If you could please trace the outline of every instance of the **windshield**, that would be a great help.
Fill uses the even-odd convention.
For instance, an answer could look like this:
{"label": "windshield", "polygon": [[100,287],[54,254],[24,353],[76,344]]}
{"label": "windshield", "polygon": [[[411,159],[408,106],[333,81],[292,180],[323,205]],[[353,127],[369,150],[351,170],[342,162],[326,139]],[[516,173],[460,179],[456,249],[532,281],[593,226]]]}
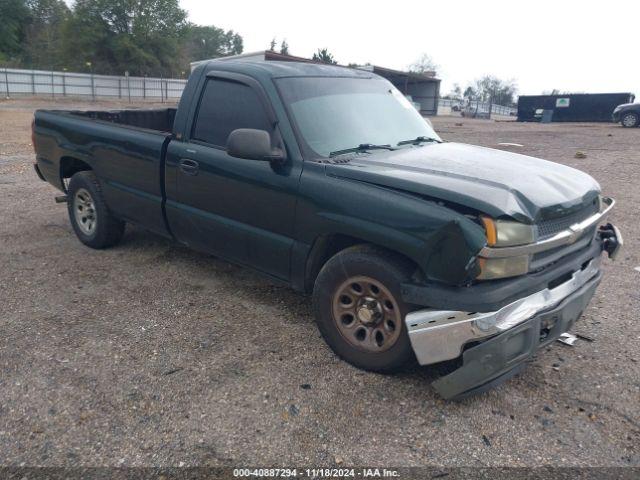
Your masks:
{"label": "windshield", "polygon": [[329,157],[331,153],[356,148],[360,145],[385,145],[396,147],[401,142],[422,137],[440,140],[436,133],[408,100],[389,81],[379,78],[290,77],[277,80],[280,92],[307,147],[315,154],[322,157]]}

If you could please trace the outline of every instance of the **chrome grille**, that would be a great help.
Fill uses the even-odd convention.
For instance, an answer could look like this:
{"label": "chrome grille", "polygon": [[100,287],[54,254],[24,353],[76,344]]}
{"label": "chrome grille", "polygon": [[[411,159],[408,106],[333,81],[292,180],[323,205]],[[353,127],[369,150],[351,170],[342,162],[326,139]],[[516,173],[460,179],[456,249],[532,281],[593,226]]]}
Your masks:
{"label": "chrome grille", "polygon": [[562,231],[567,229],[572,225],[579,223],[598,212],[599,208],[599,202],[596,201],[587,207],[568,215],[559,218],[547,220],[538,223],[535,228],[536,228],[537,236],[538,240],[543,240],[549,238]]}
{"label": "chrome grille", "polygon": [[586,230],[578,241],[571,245],[564,245],[548,250],[532,254],[530,267],[534,270],[549,263],[556,261],[557,259],[586,247],[590,244],[592,239],[594,238],[597,227],[594,226]]}

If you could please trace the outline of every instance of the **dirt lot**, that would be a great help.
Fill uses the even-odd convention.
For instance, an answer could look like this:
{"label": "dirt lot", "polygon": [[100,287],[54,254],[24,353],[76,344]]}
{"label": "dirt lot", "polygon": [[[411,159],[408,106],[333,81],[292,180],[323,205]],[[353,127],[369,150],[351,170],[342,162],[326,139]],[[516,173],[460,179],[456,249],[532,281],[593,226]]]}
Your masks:
{"label": "dirt lot", "polygon": [[[639,273],[640,129],[628,130],[612,124],[525,124],[436,118],[433,123],[445,139],[496,147],[497,142],[522,143],[518,151],[578,167],[594,176],[619,202],[611,218],[623,231],[628,245],[618,262],[605,261],[605,280],[576,330],[596,339],[569,347],[556,343],[538,356],[521,376],[482,396],[455,403],[440,401],[428,384],[437,376],[430,369],[417,367],[397,376],[386,376],[362,372],[337,359],[321,339],[312,319],[309,299],[276,285],[249,271],[183,248],[137,228],[129,228],[122,244],[105,252],[85,248],[74,236],[63,205],[54,203],[55,190],[35,176],[29,126],[34,107],[53,108],[51,102],[25,99],[0,102],[0,413],[0,463],[8,465],[138,465],[331,466],[337,461],[356,465],[575,466],[640,466],[640,315]],[[60,109],[91,104],[56,103]],[[584,159],[574,158],[577,149],[588,154]]]}

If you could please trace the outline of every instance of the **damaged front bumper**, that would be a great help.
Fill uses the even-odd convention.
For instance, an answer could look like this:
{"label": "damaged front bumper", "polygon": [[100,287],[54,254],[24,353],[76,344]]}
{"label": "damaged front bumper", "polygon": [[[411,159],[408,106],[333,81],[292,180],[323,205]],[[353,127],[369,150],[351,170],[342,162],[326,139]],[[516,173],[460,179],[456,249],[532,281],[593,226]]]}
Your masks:
{"label": "damaged front bumper", "polygon": [[463,366],[434,382],[433,386],[442,397],[449,399],[460,399],[489,389],[519,372],[525,361],[534,355],[537,350],[558,338],[561,334],[569,330],[587,306],[601,280],[602,273],[598,273],[579,289],[567,297],[557,306],[547,311],[538,314],[526,321],[480,344],[465,351],[463,355]]}
{"label": "damaged front bumper", "polygon": [[511,302],[494,311],[484,312],[471,312],[425,309],[408,314],[405,320],[412,347],[420,364],[427,365],[458,358],[462,352],[462,366],[452,373],[437,380],[433,385],[440,395],[447,399],[460,398],[486,390],[514,375],[539,348],[558,338],[561,334],[569,330],[589,303],[601,279],[599,251],[607,251],[610,257],[615,257],[623,243],[618,228],[608,225],[603,227],[594,241],[598,254],[585,262],[576,270],[538,291]]}

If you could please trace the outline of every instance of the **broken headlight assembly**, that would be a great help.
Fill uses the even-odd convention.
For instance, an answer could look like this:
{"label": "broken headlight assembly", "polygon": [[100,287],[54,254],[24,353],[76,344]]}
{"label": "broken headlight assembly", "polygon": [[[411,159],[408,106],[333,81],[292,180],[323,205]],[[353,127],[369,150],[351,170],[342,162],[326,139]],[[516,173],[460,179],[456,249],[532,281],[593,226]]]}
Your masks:
{"label": "broken headlight assembly", "polygon": [[[493,248],[507,247],[530,244],[534,242],[534,230],[533,226],[517,222],[505,220],[496,220],[489,217],[483,216],[480,219],[485,229],[487,240],[487,246]],[[511,277],[526,274],[529,269],[529,255],[523,255],[519,256],[502,258],[478,258],[481,271],[477,278],[480,280],[487,280]]]}

